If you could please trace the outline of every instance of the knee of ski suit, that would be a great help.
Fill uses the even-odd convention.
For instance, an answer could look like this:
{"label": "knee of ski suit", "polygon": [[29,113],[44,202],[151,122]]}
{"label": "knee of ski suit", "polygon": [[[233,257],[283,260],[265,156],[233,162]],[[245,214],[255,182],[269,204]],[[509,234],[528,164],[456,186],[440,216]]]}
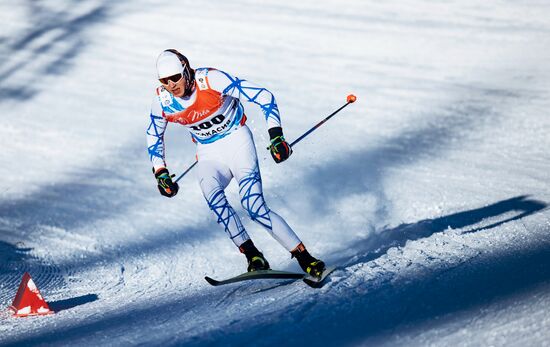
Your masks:
{"label": "knee of ski suit", "polygon": [[270,211],[263,198],[263,194],[257,192],[255,193],[245,194],[241,200],[241,206],[245,209],[249,216],[253,221],[258,222],[267,227],[270,228],[270,217],[269,215]]}

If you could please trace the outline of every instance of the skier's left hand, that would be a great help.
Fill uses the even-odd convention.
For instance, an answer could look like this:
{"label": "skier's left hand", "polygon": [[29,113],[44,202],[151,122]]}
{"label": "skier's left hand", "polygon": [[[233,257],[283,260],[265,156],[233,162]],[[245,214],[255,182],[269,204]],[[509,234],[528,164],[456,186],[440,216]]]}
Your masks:
{"label": "skier's left hand", "polygon": [[162,168],[155,172],[155,177],[157,181],[159,191],[163,196],[171,198],[177,194],[179,187],[177,183],[172,181],[172,178],[176,175],[170,175],[169,172],[166,168]]}
{"label": "skier's left hand", "polygon": [[276,163],[280,163],[284,161],[289,158],[292,153],[292,149],[286,141],[283,135],[282,128],[280,127],[275,127],[268,130],[270,137],[271,145],[268,147],[273,158]]}

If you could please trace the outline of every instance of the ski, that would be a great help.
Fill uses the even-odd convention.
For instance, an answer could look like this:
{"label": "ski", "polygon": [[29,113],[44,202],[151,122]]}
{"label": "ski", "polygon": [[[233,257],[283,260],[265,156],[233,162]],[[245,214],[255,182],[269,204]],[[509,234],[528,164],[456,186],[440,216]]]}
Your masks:
{"label": "ski", "polygon": [[322,286],[327,278],[336,268],[336,266],[328,266],[323,272],[321,277],[319,278],[307,275],[303,276],[303,281],[308,285],[314,288],[318,288]]}
{"label": "ski", "polygon": [[249,280],[264,279],[302,279],[304,283],[314,288],[320,288],[328,277],[336,268],[336,266],[328,266],[325,270],[320,278],[315,277],[301,273],[275,270],[261,270],[248,272],[223,280],[217,280],[205,275],[206,281],[213,286],[217,286]]}
{"label": "ski", "polygon": [[204,277],[206,281],[213,286],[218,286],[233,283],[249,280],[260,279],[303,279],[305,275],[301,273],[273,270],[256,270],[258,271],[247,272],[234,277],[223,280],[217,280],[207,276]]}

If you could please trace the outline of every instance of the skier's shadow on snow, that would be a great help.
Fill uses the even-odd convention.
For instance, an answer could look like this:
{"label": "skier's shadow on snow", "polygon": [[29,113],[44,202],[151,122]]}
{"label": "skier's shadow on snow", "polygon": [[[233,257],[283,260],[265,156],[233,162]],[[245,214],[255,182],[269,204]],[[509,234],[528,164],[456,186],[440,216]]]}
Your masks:
{"label": "skier's shadow on snow", "polygon": [[[228,336],[226,331],[215,336],[211,331],[208,337],[214,339],[223,337],[224,341],[247,341],[267,331],[284,331],[297,315],[302,326],[315,323],[317,334],[307,336],[308,343],[312,345],[340,346],[344,340],[346,345],[376,345],[385,343],[397,333],[406,336],[407,331],[418,332],[445,323],[450,319],[467,311],[476,312],[490,305],[506,305],[530,294],[533,289],[550,279],[550,246],[545,242],[534,242],[529,247],[482,253],[474,259],[448,267],[424,267],[418,264],[421,269],[407,271],[411,276],[402,277],[381,267],[379,273],[375,272],[372,282],[361,282],[361,269],[357,281],[351,281],[348,290],[344,280],[338,288],[343,292],[328,291],[334,295],[318,296],[314,306],[301,305],[281,316],[276,324],[261,322],[252,326],[244,333],[240,331]],[[354,244],[353,249],[358,254],[346,264],[344,259],[330,259],[353,271],[353,265],[365,264],[384,255],[391,247],[404,246],[407,241],[425,238],[450,228],[462,233],[481,232],[542,211],[549,204],[524,196],[518,196],[483,207],[409,224],[404,224],[382,232],[383,239],[372,240]],[[461,257],[461,250],[456,250],[455,256]],[[336,272],[334,278],[341,277]],[[303,313],[305,307],[308,315]]]}
{"label": "skier's shadow on snow", "polygon": [[[362,286],[366,291],[351,308],[345,308],[339,313],[331,312],[334,316],[343,318],[339,324],[334,325],[334,320],[318,323],[327,330],[327,334],[337,331],[341,334],[351,333],[349,342],[355,340],[365,342],[365,338],[369,337],[374,345],[388,338],[387,331],[395,330],[422,329],[423,324],[434,325],[445,322],[446,317],[451,317],[453,313],[458,313],[506,300],[510,297],[525,295],[542,283],[546,283],[550,277],[550,271],[547,265],[550,260],[550,248],[546,242],[538,242],[514,250],[506,249],[496,252],[481,253],[474,261],[469,261],[446,268],[435,268],[426,272],[418,270],[416,277],[405,278],[377,276],[376,282]],[[518,196],[483,207],[410,224],[403,224],[397,227],[383,231],[377,240],[366,241],[353,248],[359,253],[345,265],[349,267],[358,264],[364,264],[383,256],[391,247],[404,246],[408,240],[418,240],[449,229],[464,234],[480,232],[538,213],[547,208],[548,204],[525,196]],[[458,250],[456,256],[460,257],[462,251]]]}
{"label": "skier's shadow on snow", "polygon": [[[473,233],[497,227],[505,223],[521,219],[545,209],[548,205],[547,203],[529,198],[527,195],[524,195],[500,201],[490,205],[437,218],[424,220],[414,223],[400,225],[394,228],[384,230],[376,235],[365,240],[363,246],[357,249],[369,252],[368,253],[352,260],[347,266],[370,261],[375,259],[381,256],[387,252],[389,248],[396,247],[401,247],[405,245],[407,241],[411,241],[429,237],[433,234],[449,229],[463,229],[461,233]],[[377,251],[370,251],[375,248]],[[339,262],[344,262],[343,258]]]}

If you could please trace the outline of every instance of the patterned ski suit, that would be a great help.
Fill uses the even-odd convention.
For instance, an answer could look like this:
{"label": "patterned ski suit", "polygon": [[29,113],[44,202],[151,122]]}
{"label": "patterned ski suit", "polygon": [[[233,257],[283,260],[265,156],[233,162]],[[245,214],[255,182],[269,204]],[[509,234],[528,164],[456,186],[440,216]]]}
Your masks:
{"label": "patterned ski suit", "polygon": [[147,136],[149,156],[155,170],[166,167],[164,145],[164,133],[169,122],[178,123],[187,127],[197,147],[197,172],[201,189],[210,209],[215,213],[218,222],[237,246],[247,241],[249,237],[238,216],[226,198],[224,190],[234,176],[238,183],[241,204],[252,220],[260,224],[288,251],[294,250],[301,241],[284,219],[268,208],[263,197],[261,177],[252,134],[247,125],[242,100],[258,105],[264,113],[268,128],[281,126],[278,108],[274,97],[271,92],[250,82],[232,76],[223,71],[210,68],[197,68],[195,72],[195,88],[190,96],[182,98],[176,97],[161,86],[157,88],[153,99]]}

